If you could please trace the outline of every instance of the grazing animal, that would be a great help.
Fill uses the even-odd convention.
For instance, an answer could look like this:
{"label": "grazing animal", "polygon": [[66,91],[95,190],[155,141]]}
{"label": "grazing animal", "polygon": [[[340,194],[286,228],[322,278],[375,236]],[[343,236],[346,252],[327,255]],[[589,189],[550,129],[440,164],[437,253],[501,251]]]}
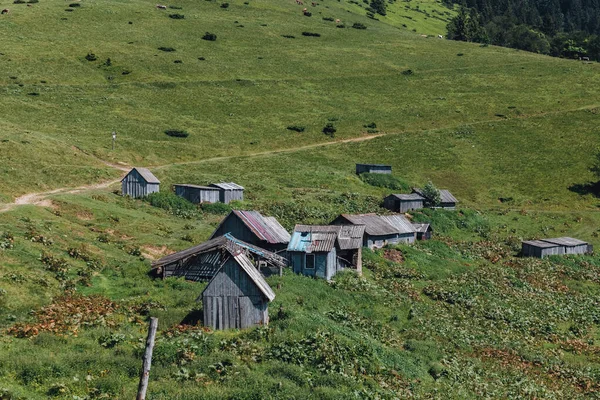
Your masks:
{"label": "grazing animal", "polygon": [[1,14],[9,14],[10,10],[9,12],[9,9],[3,9],[1,12]]}
{"label": "grazing animal", "polygon": [[315,7],[317,6],[317,3],[313,2],[312,1],[312,6]]}
{"label": "grazing animal", "polygon": [[158,9],[166,10],[167,8],[167,6],[165,5],[157,4],[156,7]]}
{"label": "grazing animal", "polygon": [[428,36],[424,34],[423,34],[419,36],[426,38],[428,37]]}
{"label": "grazing animal", "polygon": [[581,60],[585,61],[589,61],[590,60],[589,57],[581,57]]}
{"label": "grazing animal", "polygon": [[342,21],[340,19],[336,19],[335,23],[336,21],[336,24],[338,24]]}
{"label": "grazing animal", "polygon": [[439,40],[440,39],[443,39],[443,36],[442,35],[438,35]]}
{"label": "grazing animal", "polygon": [[300,0],[296,0],[296,3],[299,5],[303,5],[303,2]]}

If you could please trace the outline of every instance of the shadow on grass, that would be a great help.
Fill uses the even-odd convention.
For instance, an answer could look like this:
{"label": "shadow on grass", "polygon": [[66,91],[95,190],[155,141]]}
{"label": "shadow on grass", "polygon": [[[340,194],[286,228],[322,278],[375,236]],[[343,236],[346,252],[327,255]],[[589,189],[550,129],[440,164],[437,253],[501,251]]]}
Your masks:
{"label": "shadow on grass", "polygon": [[204,325],[203,316],[203,312],[202,308],[197,310],[193,310],[185,316],[183,320],[180,323],[180,325],[192,325],[190,326]]}
{"label": "shadow on grass", "polygon": [[573,192],[582,195],[586,195],[591,194],[600,199],[600,181],[597,182],[589,182],[582,184],[575,184],[571,185],[568,189]]}

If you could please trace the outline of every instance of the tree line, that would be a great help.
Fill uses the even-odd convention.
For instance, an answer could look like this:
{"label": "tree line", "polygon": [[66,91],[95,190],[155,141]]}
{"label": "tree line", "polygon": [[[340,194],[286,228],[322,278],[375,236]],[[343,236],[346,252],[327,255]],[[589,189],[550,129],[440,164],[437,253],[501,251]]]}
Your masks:
{"label": "tree line", "polygon": [[454,3],[460,3],[458,14],[447,24],[447,35],[448,39],[482,43],[486,43],[560,57],[573,58],[587,57],[591,59],[600,61],[600,0],[443,0],[447,6],[454,7]]}

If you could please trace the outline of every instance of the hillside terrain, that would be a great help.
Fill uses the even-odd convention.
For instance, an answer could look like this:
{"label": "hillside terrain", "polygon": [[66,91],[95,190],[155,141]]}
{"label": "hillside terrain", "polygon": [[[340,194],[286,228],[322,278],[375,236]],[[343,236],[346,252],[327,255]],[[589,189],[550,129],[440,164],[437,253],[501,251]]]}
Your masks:
{"label": "hillside terrain", "polygon": [[[175,1],[162,11],[153,3],[136,0],[116,2],[84,0],[71,4],[42,0],[29,4],[1,3],[11,11],[0,18],[0,105],[0,397],[4,399],[62,398],[67,399],[132,398],[135,394],[149,315],[158,317],[160,326],[148,394],[148,399],[377,398],[596,398],[600,396],[600,256],[527,259],[517,257],[521,239],[572,235],[600,247],[600,216],[591,167],[600,135],[600,65],[547,57],[511,49],[437,39],[455,12],[434,1],[389,2],[386,16],[368,17],[364,1],[322,0],[315,6],[285,0],[205,1]],[[435,240],[364,253],[364,277],[345,272],[329,283],[292,274],[267,279],[277,295],[269,310],[271,325],[243,331],[213,332],[197,324],[202,305],[195,300],[206,285],[177,279],[155,280],[148,275],[151,260],[206,240],[229,209],[179,203],[169,208],[118,196],[118,180],[130,166],[147,166],[161,181],[165,194],[172,184],[234,181],[246,187],[246,198],[232,207],[257,210],[276,217],[289,230],[297,223],[328,223],[340,213],[381,212],[381,199],[396,190],[367,184],[353,173],[355,162],[387,163],[404,184],[418,187],[430,180],[459,197],[459,211],[426,210],[413,213],[413,220],[433,222]],[[166,136],[165,130],[187,131],[188,137]],[[330,122],[337,130],[332,136],[321,131]],[[216,34],[216,41],[202,39],[207,32]],[[118,132],[114,150],[110,139],[112,131]]]}

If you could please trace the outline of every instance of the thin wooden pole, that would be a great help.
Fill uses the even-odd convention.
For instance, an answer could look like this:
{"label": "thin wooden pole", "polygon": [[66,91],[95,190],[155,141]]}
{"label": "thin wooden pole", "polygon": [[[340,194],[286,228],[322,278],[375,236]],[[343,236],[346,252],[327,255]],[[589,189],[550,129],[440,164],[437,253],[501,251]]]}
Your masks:
{"label": "thin wooden pole", "polygon": [[137,395],[136,400],[145,400],[148,383],[154,345],[156,333],[158,325],[158,319],[153,317],[150,320],[150,322],[145,352],[143,358],[142,372],[141,372]]}

